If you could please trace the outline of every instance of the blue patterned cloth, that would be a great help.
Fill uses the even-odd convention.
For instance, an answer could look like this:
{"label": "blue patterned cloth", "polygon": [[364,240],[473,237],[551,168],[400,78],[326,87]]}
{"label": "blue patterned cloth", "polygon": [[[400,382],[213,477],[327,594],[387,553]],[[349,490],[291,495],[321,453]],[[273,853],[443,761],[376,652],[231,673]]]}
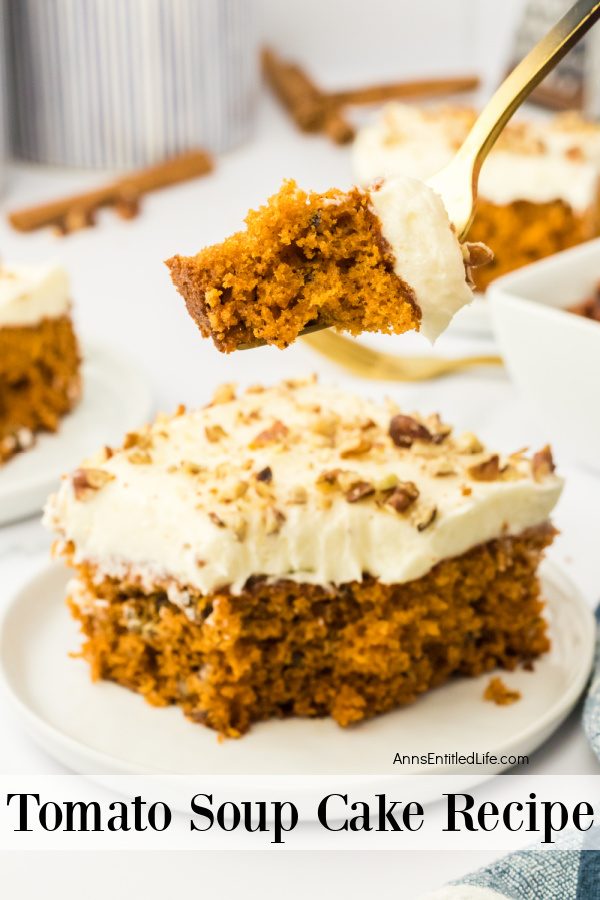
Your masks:
{"label": "blue patterned cloth", "polygon": [[[564,848],[551,853],[546,850],[535,847],[513,853],[429,895],[426,900],[600,900],[600,851],[586,849],[590,837],[573,837],[571,847],[566,843]],[[600,761],[600,605],[596,610],[596,619],[598,626],[594,672],[584,705],[583,716],[583,728],[591,747]],[[593,840],[598,847],[597,834]]]}

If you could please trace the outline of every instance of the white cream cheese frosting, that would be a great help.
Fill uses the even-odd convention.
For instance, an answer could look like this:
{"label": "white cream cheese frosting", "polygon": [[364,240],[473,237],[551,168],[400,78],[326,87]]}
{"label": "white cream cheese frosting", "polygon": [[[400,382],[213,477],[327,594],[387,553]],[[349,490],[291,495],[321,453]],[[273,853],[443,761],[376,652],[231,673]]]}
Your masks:
{"label": "white cream cheese frosting", "polygon": [[382,233],[392,252],[395,272],[411,289],[421,312],[420,332],[433,341],[446,329],[455,313],[473,299],[472,291],[467,282],[463,253],[441,198],[423,182],[407,176],[396,176],[382,181],[369,191],[371,205],[379,220]]}
{"label": "white cream cheese frosting", "polygon": [[[516,122],[508,125],[500,140],[483,165],[479,182],[479,195],[492,203],[506,205],[519,200],[540,203],[562,200],[578,213],[583,213],[596,201],[599,185],[600,149],[600,128],[589,123],[560,123],[558,116],[556,121],[545,123]],[[392,177],[400,174],[426,180],[448,164],[466,136],[475,118],[475,111],[465,108],[445,107],[430,109],[390,103],[373,123],[360,131],[353,145],[353,164],[358,182],[365,185],[380,177]]]}
{"label": "white cream cheese frosting", "polygon": [[139,580],[146,590],[164,584],[172,601],[185,607],[189,587],[206,594],[226,586],[239,593],[252,575],[328,586],[362,579],[366,572],[384,583],[403,583],[423,576],[441,560],[461,554],[483,542],[545,523],[559,496],[562,483],[542,456],[537,466],[520,454],[502,458],[485,450],[472,435],[453,436],[437,417],[403,417],[392,403],[378,403],[309,381],[251,390],[236,399],[227,387],[204,409],[159,419],[143,433],[128,436],[122,449],[101,453],[65,479],[46,507],[45,522],[73,550],[75,562],[92,564],[98,575]]}
{"label": "white cream cheese frosting", "polygon": [[15,327],[35,325],[46,318],[57,318],[67,313],[70,305],[70,293],[68,275],[60,265],[12,265],[1,263],[0,268],[0,327]]}

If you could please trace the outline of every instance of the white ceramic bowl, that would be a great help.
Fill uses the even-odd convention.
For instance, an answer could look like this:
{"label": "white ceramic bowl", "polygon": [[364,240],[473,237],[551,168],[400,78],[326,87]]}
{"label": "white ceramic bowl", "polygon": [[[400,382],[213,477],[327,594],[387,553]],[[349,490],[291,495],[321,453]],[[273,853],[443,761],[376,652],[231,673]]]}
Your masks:
{"label": "white ceramic bowl", "polygon": [[565,309],[587,297],[600,281],[600,240],[594,240],[538,262],[495,281],[489,289],[494,329],[509,372],[534,416],[538,419],[563,457],[568,457],[600,471],[600,324],[569,312]]}

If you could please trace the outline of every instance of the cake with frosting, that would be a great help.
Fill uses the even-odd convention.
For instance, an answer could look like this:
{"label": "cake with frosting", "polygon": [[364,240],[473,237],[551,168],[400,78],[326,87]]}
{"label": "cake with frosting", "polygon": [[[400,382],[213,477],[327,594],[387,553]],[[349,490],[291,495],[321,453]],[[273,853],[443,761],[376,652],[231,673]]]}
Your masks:
{"label": "cake with frosting", "polygon": [[247,215],[246,229],[192,257],[177,255],[167,261],[173,281],[204,337],[211,337],[219,350],[227,352],[262,341],[284,349],[306,328],[316,324],[331,326],[356,334],[366,331],[392,333],[419,330],[433,340],[445,329],[454,314],[472,299],[470,270],[489,260],[487,248],[459,243],[440,197],[416,178],[399,176],[362,189],[306,193],[290,180],[264,207]]}
{"label": "cake with frosting", "polygon": [[15,265],[1,264],[0,269],[0,465],[17,453],[32,446],[39,431],[56,431],[62,417],[71,410],[79,398],[81,389],[79,352],[70,314],[70,294],[67,273],[58,265]]}
{"label": "cake with frosting", "polygon": [[[585,120],[577,114],[569,113],[538,121],[517,120],[508,124],[481,169],[476,214],[468,239],[488,243],[494,251],[494,261],[473,274],[476,287],[482,291],[496,277],[530,262],[594,237],[600,233],[600,125]],[[377,178],[404,175],[426,180],[448,164],[462,143],[476,119],[476,110],[459,107],[422,108],[395,103],[385,107],[374,122],[359,132],[353,147],[354,170],[359,183],[367,185]]]}
{"label": "cake with frosting", "polygon": [[160,417],[145,430],[127,435],[121,448],[102,450],[66,477],[46,507],[45,522],[57,535],[55,550],[75,571],[68,602],[85,635],[82,651],[94,678],[111,680],[140,693],[154,705],[178,704],[189,718],[232,738],[242,735],[254,721],[292,716],[332,716],[342,727],[408,703],[453,676],[474,676],[497,669],[528,665],[549,647],[536,569],[554,533],[548,519],[562,489],[548,447],[528,458],[522,451],[506,456],[485,448],[473,433],[455,434],[438,416],[407,413],[390,401],[376,402],[307,380],[249,389],[240,395],[225,384],[206,408]]}

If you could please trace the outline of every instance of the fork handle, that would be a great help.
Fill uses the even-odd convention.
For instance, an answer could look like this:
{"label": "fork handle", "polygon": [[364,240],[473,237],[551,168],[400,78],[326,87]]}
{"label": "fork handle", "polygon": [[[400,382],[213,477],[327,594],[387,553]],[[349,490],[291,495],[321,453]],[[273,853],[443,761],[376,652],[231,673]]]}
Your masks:
{"label": "fork handle", "polygon": [[481,165],[509,119],[533,90],[600,17],[600,0],[578,0],[546,36],[542,38],[508,76],[485,106],[459,151],[459,155],[469,160],[473,175],[473,188],[475,197]]}

